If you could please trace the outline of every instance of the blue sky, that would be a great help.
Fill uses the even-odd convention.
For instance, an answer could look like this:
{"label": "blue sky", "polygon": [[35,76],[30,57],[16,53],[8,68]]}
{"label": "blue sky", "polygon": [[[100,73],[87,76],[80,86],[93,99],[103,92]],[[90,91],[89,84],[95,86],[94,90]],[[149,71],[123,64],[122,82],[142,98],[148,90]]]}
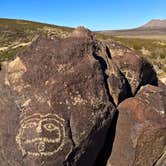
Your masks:
{"label": "blue sky", "polygon": [[12,18],[30,20],[49,23],[58,25],[74,27],[81,25],[85,26],[93,30],[116,29],[123,29],[136,27],[143,24],[152,19],[158,18],[161,19],[166,19],[166,0],[0,0],[0,18]]}

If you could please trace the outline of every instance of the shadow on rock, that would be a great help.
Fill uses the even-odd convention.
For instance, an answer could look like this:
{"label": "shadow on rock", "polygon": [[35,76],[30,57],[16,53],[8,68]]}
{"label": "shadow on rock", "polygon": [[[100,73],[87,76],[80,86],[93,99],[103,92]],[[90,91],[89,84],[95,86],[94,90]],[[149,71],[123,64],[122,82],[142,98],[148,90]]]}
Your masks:
{"label": "shadow on rock", "polygon": [[94,166],[106,166],[108,158],[110,157],[112,151],[114,140],[116,133],[116,126],[119,114],[119,113],[118,109],[115,114],[114,118],[108,131],[104,145],[99,154],[95,162]]}

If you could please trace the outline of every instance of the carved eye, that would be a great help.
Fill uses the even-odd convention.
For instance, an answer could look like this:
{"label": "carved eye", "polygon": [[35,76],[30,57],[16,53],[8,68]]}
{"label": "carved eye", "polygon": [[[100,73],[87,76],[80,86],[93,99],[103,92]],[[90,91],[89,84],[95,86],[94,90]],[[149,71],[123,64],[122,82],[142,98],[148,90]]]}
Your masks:
{"label": "carved eye", "polygon": [[43,127],[47,130],[51,132],[57,129],[57,127],[52,123],[46,123],[48,124],[44,124]]}
{"label": "carved eye", "polygon": [[33,122],[32,123],[28,123],[23,126],[23,128],[32,128],[36,126],[37,124]]}

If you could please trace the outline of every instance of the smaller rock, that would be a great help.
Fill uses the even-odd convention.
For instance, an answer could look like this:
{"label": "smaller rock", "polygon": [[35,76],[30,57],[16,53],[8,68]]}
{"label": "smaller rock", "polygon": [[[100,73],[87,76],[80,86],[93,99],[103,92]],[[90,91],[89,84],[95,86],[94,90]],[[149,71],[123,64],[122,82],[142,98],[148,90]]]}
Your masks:
{"label": "smaller rock", "polygon": [[[151,166],[157,162],[161,161],[162,164],[166,161],[163,161],[164,155],[161,159],[161,156],[165,153],[166,141],[166,117],[165,112],[166,108],[165,101],[165,89],[163,89],[149,85],[147,85],[141,89],[136,96],[131,98],[127,99],[120,104],[118,108],[119,112],[118,122],[117,122],[115,139],[111,155],[109,159],[108,164],[116,166],[122,165],[125,166]],[[159,165],[162,166],[164,165]]]}

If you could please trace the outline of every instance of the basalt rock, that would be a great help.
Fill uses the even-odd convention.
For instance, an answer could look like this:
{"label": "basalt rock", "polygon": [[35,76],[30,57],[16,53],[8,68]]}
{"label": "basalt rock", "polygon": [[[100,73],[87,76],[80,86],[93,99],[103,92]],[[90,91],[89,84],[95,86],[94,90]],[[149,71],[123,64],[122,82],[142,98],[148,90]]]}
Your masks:
{"label": "basalt rock", "polygon": [[115,112],[115,108],[109,100],[109,95],[105,80],[103,76],[104,72],[99,61],[94,57],[95,47],[95,40],[84,31],[78,32],[78,28],[69,38],[64,39],[39,37],[24,51],[16,56],[14,60],[4,64],[1,71],[0,88],[0,142],[0,166],[53,166],[70,165],[89,166],[93,165],[96,158],[104,143],[107,131],[110,126],[113,116]]}
{"label": "basalt rock", "polygon": [[153,166],[151,165],[158,166],[163,166],[166,161],[165,149],[166,147],[166,88],[163,89],[161,88],[149,85],[145,85],[147,86],[142,87],[136,96],[131,98],[127,99],[119,105],[118,109],[119,111],[119,115],[117,123],[116,130],[115,140],[113,145],[112,152],[107,164],[109,166],[121,166],[119,165],[128,166]]}
{"label": "basalt rock", "polygon": [[128,81],[128,82],[130,85],[132,94],[135,95],[141,86],[148,84],[155,85],[159,84],[158,83],[158,80],[156,74],[156,73],[153,67],[147,60],[142,57],[141,57],[132,50],[117,42],[110,40],[104,42],[107,46],[110,52],[111,52],[112,58],[119,68],[122,73]]}
{"label": "basalt rock", "polygon": [[99,43],[98,46],[98,54],[104,59],[105,65],[102,66],[106,66],[105,68],[106,72],[106,76],[105,76],[107,80],[109,92],[110,93],[114,104],[117,105],[124,100],[124,99],[129,97],[132,96],[131,89],[130,85],[129,85],[128,81],[122,73],[120,69],[116,63],[113,59],[111,54],[107,46],[107,44],[101,43]]}

